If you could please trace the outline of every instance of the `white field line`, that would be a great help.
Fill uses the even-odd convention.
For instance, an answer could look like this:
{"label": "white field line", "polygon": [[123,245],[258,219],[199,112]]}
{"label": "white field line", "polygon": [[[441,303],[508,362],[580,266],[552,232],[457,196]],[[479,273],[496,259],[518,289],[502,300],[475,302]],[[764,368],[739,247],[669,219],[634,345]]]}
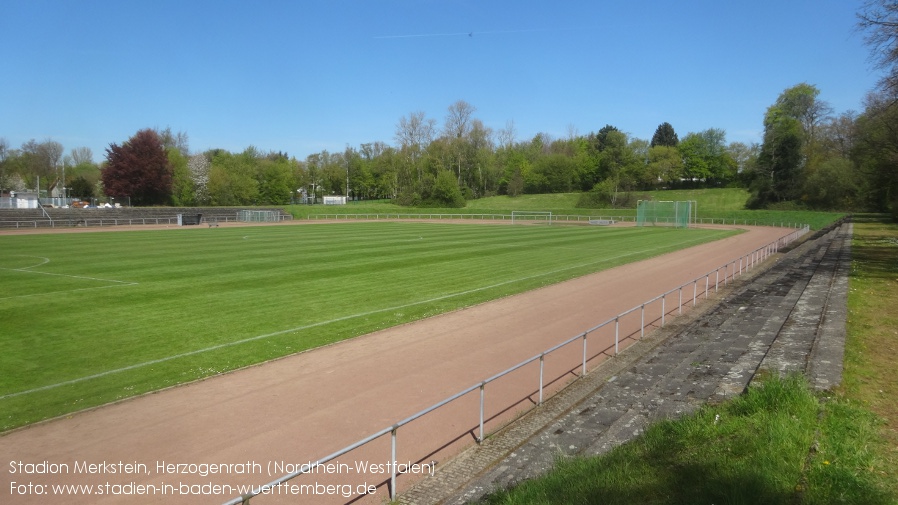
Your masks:
{"label": "white field line", "polygon": [[[563,268],[481,287],[397,306],[374,310],[310,324],[255,336],[174,355],[127,366],[53,384],[0,396],[0,400],[24,395],[104,377],[110,375],[169,361],[181,358],[281,335],[375,314],[443,300],[516,283],[579,268],[600,264],[634,255],[671,247],[669,246],[659,247],[623,254],[613,257]],[[688,240],[679,244],[686,245],[700,240]]]}
{"label": "white field line", "polygon": [[99,289],[138,285],[138,283],[134,282],[75,275],[35,271],[30,269],[50,263],[50,259],[43,257],[34,257],[44,261],[37,264],[20,268],[14,268],[0,267],[0,270],[3,270],[35,274],[64,277],[102,282],[113,283],[113,285],[84,288],[77,288],[50,292],[19,295],[0,297],[0,300],[38,296]]}

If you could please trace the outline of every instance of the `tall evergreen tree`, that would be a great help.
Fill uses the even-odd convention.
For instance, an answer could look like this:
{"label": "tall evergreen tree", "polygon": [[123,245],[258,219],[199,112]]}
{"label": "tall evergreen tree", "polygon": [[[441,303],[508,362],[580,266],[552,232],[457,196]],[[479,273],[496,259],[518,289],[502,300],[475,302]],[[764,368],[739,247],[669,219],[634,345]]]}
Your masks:
{"label": "tall evergreen tree", "polygon": [[664,122],[658,126],[651,140],[650,147],[662,146],[675,147],[678,145],[679,141],[678,137],[673,128],[668,122]]}

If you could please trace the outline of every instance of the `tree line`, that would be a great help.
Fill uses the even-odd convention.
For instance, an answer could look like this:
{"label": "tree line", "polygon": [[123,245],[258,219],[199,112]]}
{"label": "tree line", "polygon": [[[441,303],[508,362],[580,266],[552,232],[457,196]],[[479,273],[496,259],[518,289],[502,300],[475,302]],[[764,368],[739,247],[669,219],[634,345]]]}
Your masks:
{"label": "tree line", "polygon": [[598,208],[631,205],[640,191],[673,188],[744,187],[751,191],[750,208],[797,208],[844,210],[898,211],[898,81],[895,76],[896,11],[890,1],[869,2],[859,16],[859,27],[868,32],[868,41],[888,75],[865,99],[863,112],[847,111],[835,113],[814,85],[802,82],[783,91],[763,114],[764,137],[760,143],[727,142],[725,130],[714,128],[679,136],[670,122],[661,122],[651,139],[639,139],[610,125],[581,136],[572,127],[565,138],[555,138],[543,132],[519,141],[513,121],[494,131],[476,117],[476,107],[461,99],[448,107],[441,123],[418,110],[398,119],[392,144],[380,141],[345,148],[342,152],[321,151],[299,160],[283,152],[263,152],[251,146],[236,154],[220,148],[191,154],[186,132],[143,129],[125,142],[108,146],[104,162],[94,163],[89,148],[75,148],[66,156],[59,142],[31,140],[14,150],[0,137],[0,190],[25,190],[44,180],[44,189],[63,187],[68,195],[88,198],[97,196],[128,197],[134,205],[220,205],[287,204],[300,198],[307,202],[325,195],[345,195],[352,199],[389,199],[401,205],[462,207],[470,200],[488,196],[581,191],[580,206]]}

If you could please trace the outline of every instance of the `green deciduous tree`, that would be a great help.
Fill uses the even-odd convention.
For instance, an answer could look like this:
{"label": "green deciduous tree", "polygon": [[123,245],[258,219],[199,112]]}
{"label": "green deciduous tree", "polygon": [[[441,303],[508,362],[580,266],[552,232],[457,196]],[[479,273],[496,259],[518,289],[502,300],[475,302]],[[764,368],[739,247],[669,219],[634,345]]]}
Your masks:
{"label": "green deciduous tree", "polygon": [[819,99],[820,92],[815,86],[805,83],[801,83],[783,91],[774,104],[782,114],[795,119],[800,123],[802,132],[802,153],[801,168],[807,175],[814,170],[822,162],[824,158],[820,143],[819,128],[822,122],[828,119],[833,110],[828,103]]}
{"label": "green deciduous tree", "polygon": [[806,204],[812,209],[849,211],[856,210],[861,202],[859,197],[861,185],[861,181],[855,168],[851,161],[845,158],[834,157],[826,160],[806,179],[804,191]]}
{"label": "green deciduous tree", "polygon": [[172,170],[172,203],[176,206],[192,206],[196,205],[195,196],[195,190],[188,166],[188,158],[175,146],[165,148]]}
{"label": "green deciduous tree", "polygon": [[604,150],[607,144],[606,144],[609,133],[614,132],[619,132],[618,128],[611,125],[607,125],[602,127],[597,133],[588,135],[588,138],[595,148],[596,150],[600,152]]}
{"label": "green deciduous tree", "polygon": [[650,177],[666,187],[675,187],[683,177],[683,158],[676,147],[664,145],[658,145],[653,147],[649,151],[649,160],[646,172]]}
{"label": "green deciduous tree", "polygon": [[857,119],[856,134],[852,151],[852,158],[860,168],[860,172],[868,182],[866,191],[868,207],[872,210],[883,212],[891,211],[898,221],[898,127],[898,109],[896,97],[883,92],[868,94],[865,110]]}
{"label": "green deciduous tree", "polygon": [[453,174],[447,170],[442,170],[437,175],[432,185],[428,199],[435,205],[453,208],[461,208],[465,206],[465,199],[460,190]]}
{"label": "green deciduous tree", "polygon": [[533,171],[541,176],[541,180],[545,181],[545,192],[568,192],[572,191],[576,183],[576,178],[574,161],[571,157],[560,154],[552,153],[538,158],[534,164]]}
{"label": "green deciduous tree", "polygon": [[252,205],[257,203],[259,199],[259,190],[256,178],[257,164],[261,155],[254,147],[250,146],[242,153],[234,155],[226,151],[216,151],[212,159],[209,174],[208,188],[210,203],[214,205],[228,206],[239,205]]}
{"label": "green deciduous tree", "polygon": [[764,137],[758,159],[756,176],[752,182],[753,196],[749,203],[754,207],[763,207],[776,202],[801,200],[804,184],[808,178],[826,158],[825,151],[819,132],[821,123],[829,119],[831,109],[827,103],[818,99],[819,90],[814,86],[804,82],[783,90],[774,104],[767,109],[764,119]]}
{"label": "green deciduous tree", "polygon": [[259,189],[259,198],[261,203],[276,205],[290,204],[296,184],[293,176],[293,172],[290,161],[285,157],[277,157],[274,159],[265,159],[261,161],[258,173]]}
{"label": "green deciduous tree", "polygon": [[712,128],[698,133],[690,133],[678,144],[678,149],[683,158],[683,177],[685,185],[698,186],[717,186],[724,185],[735,177],[736,163],[730,155],[726,148],[726,136],[724,130]]}
{"label": "green deciduous tree", "polygon": [[803,132],[799,121],[775,105],[768,108],[764,123],[764,140],[758,158],[758,173],[751,189],[753,194],[748,205],[753,208],[761,208],[773,203],[798,199],[803,182],[801,169]]}

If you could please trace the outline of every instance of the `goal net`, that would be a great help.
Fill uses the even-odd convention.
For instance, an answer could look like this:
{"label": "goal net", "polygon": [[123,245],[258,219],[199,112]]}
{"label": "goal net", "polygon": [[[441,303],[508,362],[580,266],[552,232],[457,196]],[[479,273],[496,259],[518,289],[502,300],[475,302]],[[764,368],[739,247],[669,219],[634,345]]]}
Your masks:
{"label": "goal net", "polygon": [[688,228],[690,224],[695,222],[694,218],[692,214],[694,208],[693,201],[665,201],[639,200],[637,203],[637,226],[670,226],[680,228]]}
{"label": "goal net", "polygon": [[512,211],[511,218],[513,224],[552,224],[552,213],[547,211],[543,212],[535,211]]}
{"label": "goal net", "polygon": [[275,211],[255,210],[240,210],[237,214],[237,221],[242,222],[279,222],[280,220],[279,212]]}

